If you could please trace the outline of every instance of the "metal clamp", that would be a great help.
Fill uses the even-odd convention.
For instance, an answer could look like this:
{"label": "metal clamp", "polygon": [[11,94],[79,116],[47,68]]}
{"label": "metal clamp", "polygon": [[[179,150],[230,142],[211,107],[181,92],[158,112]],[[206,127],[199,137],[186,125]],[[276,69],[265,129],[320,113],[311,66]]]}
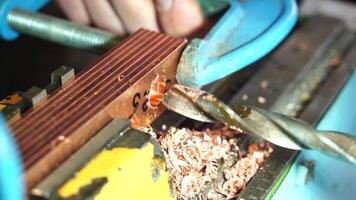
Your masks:
{"label": "metal clamp", "polygon": [[242,1],[230,0],[230,8],[203,40],[199,39],[193,40],[189,46],[184,51],[177,70],[177,79],[180,84],[197,87],[202,86],[224,77],[256,61],[268,53],[273,49],[285,38],[295,25],[297,18],[297,6],[294,0],[256,0]]}

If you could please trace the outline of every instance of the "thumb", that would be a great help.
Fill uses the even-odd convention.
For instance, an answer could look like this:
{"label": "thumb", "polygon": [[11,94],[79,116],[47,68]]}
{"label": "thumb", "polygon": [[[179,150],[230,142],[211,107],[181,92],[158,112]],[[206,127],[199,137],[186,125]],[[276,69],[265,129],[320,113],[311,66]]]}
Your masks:
{"label": "thumb", "polygon": [[203,13],[198,0],[155,0],[156,5],[159,19],[163,31],[173,36],[179,37],[184,36],[191,33],[202,25],[204,21]]}

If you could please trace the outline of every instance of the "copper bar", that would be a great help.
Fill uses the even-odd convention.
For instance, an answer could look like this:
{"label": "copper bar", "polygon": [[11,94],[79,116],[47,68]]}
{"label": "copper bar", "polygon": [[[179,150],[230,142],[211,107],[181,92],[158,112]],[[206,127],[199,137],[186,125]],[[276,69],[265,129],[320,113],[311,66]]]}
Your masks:
{"label": "copper bar", "polygon": [[26,173],[26,186],[30,189],[74,152],[102,128],[115,118],[129,118],[135,113],[145,114],[149,115],[148,120],[153,120],[164,110],[162,106],[154,110],[145,106],[146,100],[145,96],[150,87],[151,81],[158,75],[164,75],[169,81],[168,87],[175,83],[176,66],[182,50],[186,43],[186,39],[177,39],[158,33],[141,29],[124,40],[83,71],[70,83],[64,86],[50,96],[48,100],[36,108],[32,109],[10,127],[19,145],[24,162]]}
{"label": "copper bar", "polygon": [[[117,81],[117,75],[114,73],[118,71],[119,70],[115,70],[114,72],[108,70],[109,73],[105,75],[105,80],[100,83],[101,82],[94,82],[94,84],[91,84],[89,90],[85,92],[84,96],[87,97],[94,94],[104,99],[108,99],[107,97],[108,95],[112,95],[109,89],[110,88],[115,88],[118,93],[122,86],[123,87],[128,86],[128,82],[120,83]],[[86,108],[87,109],[90,98],[82,100],[83,99],[73,99],[76,101],[73,103],[62,106],[62,109],[78,111],[79,112],[73,112],[77,115],[84,112]],[[63,127],[62,123],[69,124],[72,122],[68,121],[64,121],[67,119],[64,117],[57,119],[56,120],[55,124],[61,124],[61,127]],[[45,127],[42,123],[41,125],[42,129],[47,129],[54,125],[48,122],[50,121],[46,121],[46,125]],[[139,68],[136,69],[129,73],[131,74],[136,71],[138,73],[142,73],[143,69]],[[97,99],[98,104],[94,103],[96,102],[90,102],[93,104],[97,106],[98,105],[102,105],[99,99]],[[124,70],[124,72],[130,70],[130,68]],[[122,72],[121,72],[118,76],[122,76]],[[36,144],[36,141],[31,142]],[[23,143],[27,145],[26,141]],[[135,65],[138,62],[136,61]],[[148,51],[148,53],[152,53],[150,52]],[[105,84],[104,86],[101,84]],[[42,132],[42,130],[38,131]],[[32,153],[29,154],[32,155]],[[106,93],[101,93],[104,92]],[[73,115],[72,118],[74,117]]]}

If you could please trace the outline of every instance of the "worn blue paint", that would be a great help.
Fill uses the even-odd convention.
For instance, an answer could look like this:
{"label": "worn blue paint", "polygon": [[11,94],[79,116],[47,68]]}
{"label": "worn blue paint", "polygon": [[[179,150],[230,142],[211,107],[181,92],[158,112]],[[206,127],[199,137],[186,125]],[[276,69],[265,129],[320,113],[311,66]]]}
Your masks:
{"label": "worn blue paint", "polygon": [[[274,200],[301,200],[335,200],[333,199],[343,200],[356,199],[356,166],[346,162],[329,157],[321,153],[314,151],[302,151],[298,157],[287,176],[273,197]],[[330,130],[348,133],[356,136],[356,111],[355,107],[356,97],[356,72],[355,70],[344,88],[338,96],[336,100],[319,123],[316,129],[323,130]],[[316,160],[316,165],[314,171],[314,179],[306,184],[302,185],[296,183],[296,181],[300,179],[298,172],[298,164],[304,160]]]}
{"label": "worn blue paint", "polygon": [[[297,7],[294,0],[250,0],[244,1],[230,0],[230,8],[213,28],[199,45],[194,53],[196,55],[189,58],[190,66],[189,73],[185,73],[184,70],[177,70],[183,73],[177,74],[178,81],[182,84],[198,87],[202,86],[224,77],[252,63],[267,54],[283,40],[293,28],[297,20]],[[182,67],[178,65],[178,68]]]}
{"label": "worn blue paint", "polygon": [[6,126],[6,123],[0,113],[0,200],[20,200],[24,199],[24,185],[22,179],[22,165],[16,147],[15,142],[12,137]]}
{"label": "worn blue paint", "polygon": [[20,8],[24,10],[32,11],[36,11],[46,4],[49,0],[0,0],[0,35],[3,39],[8,40],[12,40],[18,37],[19,34],[14,30],[11,28],[7,22],[7,16],[9,12],[15,8]]}

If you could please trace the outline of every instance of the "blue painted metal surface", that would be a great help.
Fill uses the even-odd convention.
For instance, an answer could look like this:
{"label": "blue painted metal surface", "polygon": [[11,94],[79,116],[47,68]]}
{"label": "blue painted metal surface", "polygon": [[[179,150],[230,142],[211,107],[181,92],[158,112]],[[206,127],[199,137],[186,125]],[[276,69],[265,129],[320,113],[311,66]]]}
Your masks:
{"label": "blue painted metal surface", "polygon": [[[333,200],[335,199],[342,200],[356,199],[356,167],[352,164],[329,157],[315,151],[302,151],[298,157],[287,176],[273,197],[274,200],[301,200]],[[333,130],[352,134],[356,137],[356,111],[355,107],[356,97],[356,72],[355,70],[344,88],[338,96],[336,100],[322,119],[317,127],[320,130]],[[315,161],[314,178],[306,184],[301,184],[295,181],[302,179],[299,168],[300,162],[311,160]]]}
{"label": "blue painted metal surface", "polygon": [[24,199],[24,185],[22,179],[22,166],[16,146],[14,141],[11,135],[6,126],[6,123],[0,113],[0,200],[20,200]]}
{"label": "blue painted metal surface", "polygon": [[9,12],[15,8],[20,8],[24,10],[32,11],[36,11],[46,4],[49,0],[0,0],[0,35],[3,39],[8,40],[12,40],[18,37],[19,34],[14,30],[11,28],[7,22],[7,16]]}
{"label": "blue painted metal surface", "polygon": [[198,45],[194,50],[193,56],[182,54],[187,57],[188,63],[183,63],[178,65],[178,73],[177,78],[179,83],[190,86],[199,87],[220,79],[250,64],[259,59],[268,53],[280,43],[288,34],[294,26],[297,20],[297,6],[294,0],[252,0],[244,1],[230,0],[230,8],[202,41]]}

